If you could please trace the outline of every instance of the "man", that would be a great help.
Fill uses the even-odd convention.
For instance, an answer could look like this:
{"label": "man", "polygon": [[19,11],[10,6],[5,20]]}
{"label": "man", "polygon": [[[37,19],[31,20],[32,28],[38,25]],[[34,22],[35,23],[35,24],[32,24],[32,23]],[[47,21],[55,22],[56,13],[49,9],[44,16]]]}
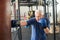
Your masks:
{"label": "man", "polygon": [[46,40],[46,34],[44,33],[49,33],[49,30],[47,26],[46,21],[44,18],[41,18],[42,14],[42,11],[40,10],[36,10],[35,13],[35,18],[32,18],[27,21],[20,21],[20,25],[23,26],[25,26],[32,25],[32,29],[31,40]]}

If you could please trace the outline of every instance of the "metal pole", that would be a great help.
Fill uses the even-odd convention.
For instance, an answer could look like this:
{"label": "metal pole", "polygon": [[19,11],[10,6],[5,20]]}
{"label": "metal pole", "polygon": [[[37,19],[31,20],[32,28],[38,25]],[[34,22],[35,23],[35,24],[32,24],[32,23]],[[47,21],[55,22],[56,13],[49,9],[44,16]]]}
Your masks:
{"label": "metal pole", "polygon": [[18,1],[18,20],[20,20],[20,4],[19,0]]}
{"label": "metal pole", "polygon": [[[18,39],[21,40],[22,40],[22,37],[21,26],[19,26],[18,33]],[[19,18],[21,18],[20,15],[20,1],[18,0],[18,21],[22,20]]]}
{"label": "metal pole", "polygon": [[28,6],[29,12],[31,9],[30,8],[32,7]]}
{"label": "metal pole", "polygon": [[16,11],[15,7],[16,9],[16,4],[14,2],[13,6],[14,4],[14,19],[16,19]]}
{"label": "metal pole", "polygon": [[44,12],[46,16],[46,0],[44,0]]}
{"label": "metal pole", "polygon": [[49,12],[49,2],[48,4],[49,0],[47,3],[48,3],[47,5],[47,9],[48,17],[47,15],[48,19],[50,15]]}
{"label": "metal pole", "polygon": [[53,25],[54,29],[53,27],[54,33],[54,40],[56,40],[55,28],[55,0],[52,0],[53,4]]}
{"label": "metal pole", "polygon": [[56,2],[56,25],[57,23],[57,0]]}
{"label": "metal pole", "polygon": [[[38,4],[36,4],[36,9],[38,9]],[[38,2],[37,0],[35,1]]]}

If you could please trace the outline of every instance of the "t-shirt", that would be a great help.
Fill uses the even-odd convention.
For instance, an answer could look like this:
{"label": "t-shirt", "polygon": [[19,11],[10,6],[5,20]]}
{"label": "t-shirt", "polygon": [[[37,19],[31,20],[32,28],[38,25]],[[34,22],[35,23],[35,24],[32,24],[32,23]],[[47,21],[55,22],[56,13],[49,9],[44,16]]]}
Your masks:
{"label": "t-shirt", "polygon": [[46,20],[42,18],[37,22],[35,18],[31,18],[31,19],[27,21],[27,26],[30,25],[32,25],[32,29],[31,36],[31,40],[46,40],[46,35],[44,31],[45,30],[43,29],[47,27]]}
{"label": "t-shirt", "polygon": [[46,17],[42,18],[45,19],[47,24],[47,26],[50,30],[50,22],[48,18]]}

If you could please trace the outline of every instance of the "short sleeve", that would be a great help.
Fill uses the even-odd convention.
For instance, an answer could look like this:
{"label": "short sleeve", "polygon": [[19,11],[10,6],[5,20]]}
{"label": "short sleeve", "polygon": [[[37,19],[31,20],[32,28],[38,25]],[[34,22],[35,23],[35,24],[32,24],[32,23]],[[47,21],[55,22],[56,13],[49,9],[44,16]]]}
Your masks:
{"label": "short sleeve", "polygon": [[34,22],[34,18],[30,18],[32,19],[27,20],[27,26],[30,25],[32,25]]}
{"label": "short sleeve", "polygon": [[42,28],[46,28],[47,27],[47,23],[45,19],[40,19],[39,22],[40,24],[41,22]]}
{"label": "short sleeve", "polygon": [[47,18],[45,18],[47,23],[47,26],[50,30],[50,20]]}

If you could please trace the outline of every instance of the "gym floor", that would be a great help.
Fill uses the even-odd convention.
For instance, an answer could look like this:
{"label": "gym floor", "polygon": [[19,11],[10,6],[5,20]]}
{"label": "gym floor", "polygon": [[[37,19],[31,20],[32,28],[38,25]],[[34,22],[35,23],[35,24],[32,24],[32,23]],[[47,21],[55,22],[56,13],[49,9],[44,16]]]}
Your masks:
{"label": "gym floor", "polygon": [[[30,40],[31,36],[31,28],[28,28],[22,27],[22,40]],[[12,40],[20,40],[18,38],[17,31],[13,31],[12,34]],[[54,33],[50,33],[49,35],[48,33],[47,40],[54,40]],[[60,32],[58,33],[56,33],[56,40],[60,40]],[[51,26],[53,26],[52,24]],[[59,28],[59,30],[60,30],[60,29]]]}

